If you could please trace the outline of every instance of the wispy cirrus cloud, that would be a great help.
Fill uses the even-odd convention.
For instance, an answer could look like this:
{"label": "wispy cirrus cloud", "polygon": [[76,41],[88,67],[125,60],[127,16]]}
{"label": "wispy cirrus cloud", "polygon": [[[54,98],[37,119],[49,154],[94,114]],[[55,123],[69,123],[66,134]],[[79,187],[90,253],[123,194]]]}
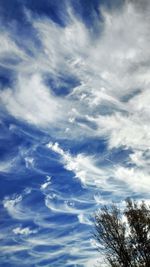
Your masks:
{"label": "wispy cirrus cloud", "polygon": [[[31,262],[34,264],[41,264],[45,267],[45,261],[54,262],[54,266],[60,265],[62,261],[61,256],[66,257],[65,264],[67,266],[72,263],[72,256],[75,264],[81,264],[85,266],[92,261],[90,257],[94,254],[97,257],[97,253],[92,245],[92,236],[89,232],[88,227],[84,229],[84,225],[88,226],[91,225],[90,210],[92,210],[92,204],[89,210],[89,200],[72,199],[70,196],[70,201],[62,196],[59,196],[57,191],[52,200],[52,191],[45,191],[45,206],[50,210],[49,219],[47,223],[48,213],[44,211],[44,207],[41,207],[39,211],[37,207],[28,207],[28,203],[27,199],[33,197],[35,195],[28,192],[27,194],[23,193],[19,195],[14,195],[6,198],[3,202],[4,207],[8,212],[10,216],[14,221],[12,221],[12,225],[9,226],[9,232],[7,228],[3,233],[6,242],[2,243],[2,255],[11,255],[13,252],[12,259],[13,263],[20,264],[22,260],[21,252],[28,254],[24,263],[25,266]],[[65,213],[68,219],[64,219],[64,223],[60,226],[58,220],[56,220],[60,213]],[[59,231],[55,232],[56,226],[59,227]],[[27,226],[32,221],[32,227]],[[88,240],[85,239],[85,235],[89,236]],[[8,249],[11,241],[11,250]],[[82,227],[82,231],[76,231]],[[87,213],[90,215],[88,219]],[[85,257],[88,253],[89,257]],[[23,227],[24,222],[26,226]],[[72,237],[70,240],[70,233]],[[57,200],[53,202],[53,199]],[[80,242],[80,248],[78,247]],[[33,222],[33,217],[34,219],[34,225]]]}
{"label": "wispy cirrus cloud", "polygon": [[11,114],[20,119],[24,118],[28,122],[33,124],[42,126],[46,125],[57,118],[59,113],[61,112],[61,104],[53,97],[48,89],[41,81],[40,76],[36,74],[37,75],[25,77],[25,76],[19,78],[14,91],[11,89],[7,89],[1,93],[1,101]]}
{"label": "wispy cirrus cloud", "polygon": [[[61,156],[61,160],[67,170],[72,171],[75,175],[75,177],[79,179],[83,185],[88,186],[101,188],[101,190],[107,190],[117,195],[122,193],[123,191],[125,195],[125,190],[127,190],[127,195],[130,191],[135,192],[141,192],[148,193],[148,189],[150,184],[149,179],[149,170],[142,162],[143,169],[141,170],[138,166],[137,158],[134,153],[130,155],[131,161],[128,163],[133,162],[137,164],[134,166],[123,165],[122,163],[111,162],[111,165],[108,167],[107,163],[105,166],[99,165],[95,157],[90,157],[84,154],[79,154],[76,156],[72,156],[69,152],[65,152],[59,145],[58,143],[52,144],[54,143],[50,143],[46,146]],[[104,160],[109,161],[108,154]],[[145,164],[147,160],[143,160]]]}
{"label": "wispy cirrus cloud", "polygon": [[[102,13],[103,17],[103,22],[98,26],[102,28],[100,35],[93,39],[84,24],[72,15],[70,21],[64,28],[47,19],[30,18],[40,40],[41,44],[35,56],[22,61],[18,63],[18,69],[15,69],[18,76],[18,80],[14,89],[9,89],[3,92],[1,99],[3,104],[11,114],[28,122],[39,126],[46,127],[54,120],[56,125],[59,120],[64,119],[66,129],[76,128],[76,134],[85,134],[89,127],[89,134],[94,135],[103,134],[107,136],[107,129],[113,120],[113,126],[117,131],[117,139],[114,128],[110,129],[110,143],[114,142],[117,145],[132,146],[130,139],[137,144],[144,139],[149,141],[148,130],[148,104],[149,93],[148,89],[149,83],[149,72],[148,63],[150,55],[148,51],[149,41],[148,33],[149,29],[148,18],[144,21],[144,12],[137,11],[134,3],[126,2],[120,11],[110,11],[103,9]],[[54,81],[55,87],[58,82],[61,88],[61,79],[59,78],[69,74],[77,79],[80,85],[74,88],[70,88],[71,92],[67,97],[66,101],[54,98],[51,93],[51,89],[44,82],[44,74],[49,75]],[[14,55],[23,56],[25,52],[19,48],[11,38],[7,36],[2,36],[2,41],[7,42]],[[99,131],[90,127],[83,118],[90,115],[94,119]],[[71,123],[66,113],[70,113],[71,107],[79,112],[74,115],[74,123]],[[105,120],[104,131],[99,126],[100,119]],[[132,136],[140,129],[140,136],[133,140]],[[8,49],[5,49],[5,54],[2,49],[1,52],[5,58]],[[140,115],[142,119],[139,126],[138,119]],[[64,127],[59,124],[58,127],[64,131]],[[81,116],[82,124],[78,121]],[[108,113],[107,118],[103,115]],[[97,120],[98,115],[102,116]]]}
{"label": "wispy cirrus cloud", "polygon": [[[15,31],[10,32],[6,27],[0,38],[0,67],[6,70],[12,71],[14,75],[9,85],[1,86],[1,93],[0,97],[2,114],[10,115],[23,124],[16,127],[12,125],[7,128],[11,133],[11,138],[18,137],[19,141],[14,142],[14,153],[9,152],[9,157],[5,157],[5,150],[1,170],[4,174],[3,181],[9,182],[12,164],[17,168],[15,179],[20,182],[22,188],[22,183],[32,179],[32,183],[23,192],[5,195],[2,202],[4,211],[11,221],[11,225],[2,233],[4,241],[2,252],[4,256],[10,253],[9,261],[19,267],[23,261],[24,266],[37,265],[46,267],[50,264],[54,266],[93,266],[97,260],[97,254],[89,233],[91,229],[91,220],[90,215],[100,204],[109,203],[112,198],[117,201],[129,195],[148,198],[150,184],[149,180],[150,142],[149,127],[150,112],[149,103],[150,97],[149,88],[150,78],[149,67],[150,63],[149,42],[149,12],[150,6],[148,1],[137,1],[124,1],[123,5],[115,9],[100,8],[101,21],[97,20],[97,36],[92,32],[74,12],[69,9],[64,25],[59,25],[47,17],[35,14],[26,10],[26,18],[32,29],[33,33],[25,38],[25,34],[17,37]],[[91,137],[104,141],[104,153],[101,147],[90,152],[83,145],[83,139],[87,139],[87,145],[91,147]],[[38,131],[43,130],[38,138],[27,132],[31,126]],[[23,133],[19,132],[20,127],[26,126],[30,127]],[[10,136],[5,139],[5,132],[1,134],[1,140],[8,140]],[[71,149],[76,146],[76,152],[72,154]],[[76,184],[69,190],[69,185],[72,183]],[[20,144],[25,137],[24,146]],[[26,257],[22,260],[22,252]],[[16,190],[14,185],[11,192]]]}

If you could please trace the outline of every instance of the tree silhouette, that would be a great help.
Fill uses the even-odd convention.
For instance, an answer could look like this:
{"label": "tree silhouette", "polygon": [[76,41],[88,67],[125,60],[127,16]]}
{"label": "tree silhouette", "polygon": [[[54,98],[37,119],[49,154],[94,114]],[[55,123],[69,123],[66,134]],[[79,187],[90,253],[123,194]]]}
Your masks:
{"label": "tree silhouette", "polygon": [[[113,204],[110,206],[103,206],[100,211],[97,212],[95,216],[95,237],[98,243],[98,249],[105,254],[106,259],[110,267],[150,267],[150,209],[148,205],[146,205],[144,201],[139,204],[137,202],[127,198],[126,203],[126,207],[122,212],[117,205]],[[103,245],[103,251],[101,247],[102,247]]]}

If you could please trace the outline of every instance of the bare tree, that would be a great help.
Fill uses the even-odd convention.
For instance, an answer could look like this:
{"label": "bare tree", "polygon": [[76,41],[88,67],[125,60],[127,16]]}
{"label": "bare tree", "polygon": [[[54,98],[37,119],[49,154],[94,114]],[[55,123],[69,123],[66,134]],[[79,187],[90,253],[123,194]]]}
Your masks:
{"label": "bare tree", "polygon": [[101,250],[101,246],[103,245],[106,258],[109,266],[114,267],[150,267],[150,207],[143,202],[139,205],[137,202],[127,198],[126,203],[125,211],[121,211],[114,203],[110,206],[103,206],[100,211],[97,212],[95,216],[95,237],[99,244],[98,249]]}

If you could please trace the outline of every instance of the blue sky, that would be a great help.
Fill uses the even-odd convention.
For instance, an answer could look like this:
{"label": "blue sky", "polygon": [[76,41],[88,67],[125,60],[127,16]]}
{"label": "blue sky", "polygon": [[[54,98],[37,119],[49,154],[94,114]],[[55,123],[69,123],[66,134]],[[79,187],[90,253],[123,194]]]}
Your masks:
{"label": "blue sky", "polygon": [[0,194],[1,232],[0,267],[93,267],[99,262],[100,266],[105,266],[103,259],[96,250],[96,244],[93,238],[93,222],[92,215],[102,204],[109,204],[114,201],[122,205],[125,198],[129,196],[141,200],[149,201],[150,175],[149,165],[150,161],[150,95],[149,91],[150,77],[149,67],[150,63],[149,43],[150,7],[149,1],[93,0],[65,0],[61,1],[43,0],[35,0],[31,1],[23,0],[1,0],[0,7],[0,24],[1,28],[0,39],[0,149]]}

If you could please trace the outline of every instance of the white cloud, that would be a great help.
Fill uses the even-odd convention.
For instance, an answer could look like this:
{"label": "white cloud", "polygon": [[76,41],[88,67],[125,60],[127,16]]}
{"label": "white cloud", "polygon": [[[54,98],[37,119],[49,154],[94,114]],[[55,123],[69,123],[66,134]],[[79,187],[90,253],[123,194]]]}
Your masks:
{"label": "white cloud", "polygon": [[[1,103],[11,115],[41,128],[54,130],[59,128],[59,134],[54,136],[77,139],[89,136],[103,137],[107,141],[109,152],[115,148],[129,148],[133,151],[126,160],[126,165],[120,162],[103,166],[99,166],[96,155],[90,156],[84,153],[73,155],[69,152],[62,149],[57,142],[46,145],[60,156],[60,160],[66,170],[73,172],[75,177],[79,179],[83,185],[94,191],[99,188],[103,191],[110,191],[114,194],[124,197],[130,192],[148,194],[150,185],[149,179],[150,117],[150,110],[149,106],[150,94],[149,90],[150,84],[150,54],[149,45],[150,41],[149,32],[149,15],[129,1],[125,1],[124,7],[120,10],[114,11],[102,10],[103,22],[99,25],[101,29],[100,34],[94,38],[80,20],[72,16],[68,25],[62,27],[45,18],[39,19],[31,19],[34,28],[41,42],[41,46],[33,51],[34,57],[29,57],[15,42],[9,34],[3,34],[1,38],[0,55],[3,65],[14,70],[16,75],[16,79],[11,87],[2,91],[0,97]],[[44,235],[30,236],[32,229],[18,227],[13,230],[14,234],[19,235],[29,245],[15,246],[3,246],[3,253],[20,251],[26,249],[30,249],[30,253],[33,257],[37,267],[39,258],[43,260],[57,258],[64,254],[67,247],[70,254],[78,256],[78,260],[74,261],[68,260],[68,265],[74,264],[84,266],[90,266],[97,261],[97,254],[89,251],[89,245],[85,241],[86,228],[84,233],[71,232],[71,236],[74,243],[74,250],[71,251],[72,245],[69,237],[59,237],[54,234],[56,223],[48,222],[39,211],[30,209],[23,200],[23,195],[4,198],[3,204],[11,217],[20,220],[33,220],[42,228],[48,228],[51,232],[51,239]],[[47,179],[40,187],[45,197],[45,205],[55,214],[65,213],[77,216],[77,223],[90,225],[88,215],[91,210],[81,209],[82,196],[78,201],[74,199],[67,199],[54,194],[50,194],[49,190],[51,181]],[[44,81],[45,75],[50,76],[61,89],[61,79],[67,76],[75,77],[80,84],[75,87],[69,84],[70,93],[66,96],[56,96]],[[37,252],[36,245],[55,245],[64,244],[65,248],[61,248],[53,253]],[[3,60],[9,58],[10,54],[21,60],[14,65]],[[92,204],[102,204],[106,201],[95,194]],[[58,221],[58,227],[63,231],[70,226],[74,229],[75,225],[68,222],[64,225],[60,225]],[[25,159],[28,167],[32,166],[34,162],[30,156]],[[1,167],[7,171],[7,164]],[[31,263],[26,258],[27,263]]]}
{"label": "white cloud", "polygon": [[[98,25],[101,27],[101,33],[95,38],[91,37],[90,33],[82,22],[70,13],[70,20],[66,27],[62,27],[48,19],[42,18],[30,19],[34,27],[41,42],[41,47],[36,51],[34,51],[35,58],[29,58],[18,65],[17,73],[18,79],[14,89],[8,89],[2,93],[1,100],[3,104],[12,115],[40,127],[54,127],[69,138],[77,138],[81,135],[102,135],[107,136],[110,147],[119,146],[135,147],[140,145],[145,147],[149,142],[149,90],[149,62],[150,58],[149,47],[149,16],[145,20],[144,12],[137,8],[135,4],[126,2],[120,11],[114,11],[102,10],[104,22]],[[45,85],[42,78],[44,74],[52,76],[57,84],[61,87],[61,81],[58,79],[67,75],[72,75],[77,78],[80,84],[78,87],[70,88],[71,92],[65,101],[61,97],[57,98],[52,95],[49,88]],[[84,120],[88,116],[94,119],[98,129],[90,127]],[[12,47],[16,47],[15,43],[10,36],[8,43],[13,43]],[[19,56],[21,48],[12,48]],[[135,93],[137,89],[142,90],[137,97]],[[78,112],[71,115],[71,109],[78,110]],[[130,97],[128,101],[122,101],[122,99]],[[103,116],[103,113],[109,113],[109,116]],[[79,123],[80,117],[85,122]],[[4,54],[2,47],[0,52]],[[101,128],[100,122],[103,124]],[[139,123],[139,116],[141,119]]]}
{"label": "white cloud", "polygon": [[19,252],[26,250],[27,250],[30,248],[26,245],[10,245],[12,246],[7,245],[3,245],[1,248],[1,253],[5,254],[9,254]]}
{"label": "white cloud", "polygon": [[54,121],[58,117],[61,111],[61,106],[55,98],[51,94],[47,87],[43,85],[41,80],[40,75],[36,74],[35,75],[26,77],[19,77],[19,80],[14,91],[12,89],[8,89],[2,92],[1,97],[1,101],[5,106],[9,112],[13,115],[18,118],[23,119],[30,123],[43,126]]}
{"label": "white cloud", "polygon": [[138,150],[131,154],[130,155],[129,163],[130,162],[134,164],[139,168],[141,168],[141,170],[144,169],[148,169],[150,162],[150,150],[148,149],[144,151]]}
{"label": "white cloud", "polygon": [[24,199],[30,196],[31,190],[26,188],[23,192],[23,193],[19,195],[17,194],[13,194],[15,195],[5,197],[3,201],[3,205],[4,207],[12,218],[15,219],[22,221],[30,220],[34,220],[32,219],[35,218],[36,213],[34,209],[33,211],[32,208],[24,204]]}
{"label": "white cloud", "polygon": [[78,216],[79,222],[82,224],[93,225],[93,222],[91,221],[90,220],[87,216],[82,213],[81,212]]}
{"label": "white cloud", "polygon": [[46,177],[46,182],[42,184],[41,183],[40,189],[43,190],[47,189],[51,183],[51,177],[49,176]]}
{"label": "white cloud", "polygon": [[3,205],[5,209],[6,207],[6,209],[10,215],[11,216],[14,218],[18,219],[23,218],[25,217],[22,209],[20,205],[22,200],[22,195],[14,195],[13,197],[9,198],[10,197],[5,197],[4,201],[3,199]]}
{"label": "white cloud", "polygon": [[50,143],[47,144],[47,147],[51,149],[60,155],[61,157],[62,162],[67,170],[72,171],[75,175],[76,178],[80,179],[80,181],[84,184],[82,185],[97,186],[105,186],[106,183],[105,178],[107,181],[108,175],[108,173],[106,169],[104,172],[104,170],[96,166],[96,162],[92,156],[88,156],[84,154],[78,154],[77,156],[73,156],[68,152],[64,151],[59,145],[58,143],[54,143],[54,144],[50,142]]}
{"label": "white cloud", "polygon": [[108,139],[108,143],[110,148],[112,148],[124,146],[128,148],[139,149],[148,149],[150,146],[150,136],[149,132],[150,126],[147,120],[144,124],[144,121],[141,119],[140,121],[137,115],[122,115],[120,112],[115,114],[104,116],[99,116],[96,118],[90,118],[91,120],[92,121],[96,123],[98,127],[97,130],[97,135],[102,136],[106,136]]}
{"label": "white cloud", "polygon": [[4,207],[10,209],[8,208],[14,207],[14,206],[22,201],[22,196],[20,195],[16,195],[14,198],[10,199],[8,198],[10,197],[6,197],[4,201],[3,200]]}
{"label": "white cloud", "polygon": [[[51,149],[57,153],[61,156],[61,160],[67,170],[72,171],[75,175],[80,180],[83,185],[87,185],[93,187],[99,187],[104,190],[109,190],[117,195],[122,193],[120,192],[124,192],[124,196],[130,189],[134,192],[143,192],[148,193],[149,188],[150,184],[149,175],[150,175],[147,164],[145,168],[143,162],[143,169],[139,169],[138,166],[137,159],[134,159],[134,154],[131,154],[131,158],[135,164],[136,161],[137,166],[133,167],[122,166],[121,164],[115,164],[115,163],[110,166],[101,167],[97,165],[96,159],[94,157],[90,157],[83,154],[79,154],[76,156],[72,156],[69,152],[65,152],[59,145],[58,143],[50,143],[46,146]],[[94,196],[96,203],[103,203],[103,199],[97,196]],[[116,179],[114,181],[112,177]]]}
{"label": "white cloud", "polygon": [[37,231],[36,230],[32,230],[28,227],[23,228],[17,227],[12,230],[14,234],[19,235],[26,235],[35,234]]}
{"label": "white cloud", "polygon": [[14,160],[9,160],[11,161],[5,161],[0,163],[0,172],[10,172],[14,162]]}
{"label": "white cloud", "polygon": [[[24,51],[20,48],[19,47],[15,42],[10,35],[10,34],[5,31],[5,32],[2,31],[0,35],[0,59],[2,60],[6,58],[10,58],[14,56],[17,58],[19,58],[23,60],[26,60],[27,58],[27,56]],[[2,65],[4,64],[5,66],[5,63],[1,63]],[[7,64],[6,65],[7,67]]]}
{"label": "white cloud", "polygon": [[140,192],[144,193],[149,192],[150,182],[150,178],[149,180],[150,174],[150,172],[146,172],[142,170],[139,170],[135,168],[130,168],[118,167],[115,172],[115,178],[117,178],[119,180],[123,181],[127,184],[129,188],[131,188],[133,192]]}

